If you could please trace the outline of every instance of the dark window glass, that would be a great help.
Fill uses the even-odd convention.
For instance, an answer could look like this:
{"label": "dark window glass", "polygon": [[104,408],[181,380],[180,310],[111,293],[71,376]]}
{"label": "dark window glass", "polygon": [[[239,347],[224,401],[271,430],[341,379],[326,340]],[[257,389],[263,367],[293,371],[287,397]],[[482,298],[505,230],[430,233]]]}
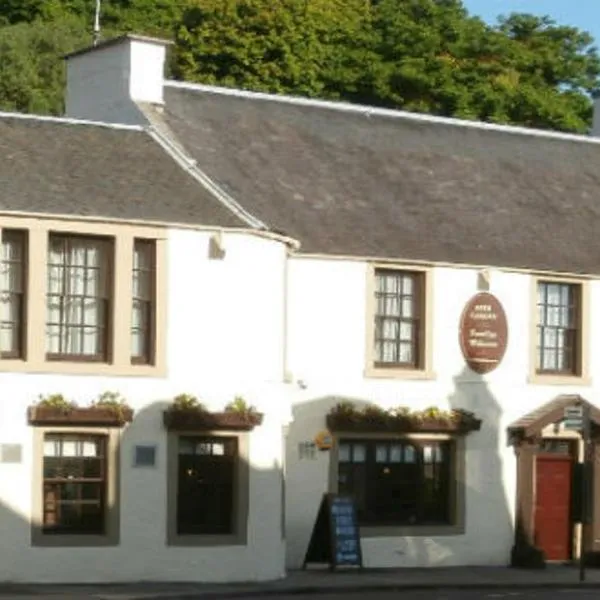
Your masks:
{"label": "dark window glass", "polygon": [[411,525],[427,524],[448,524],[452,523],[451,508],[451,487],[450,474],[453,443],[449,441],[354,441],[342,440],[339,445],[338,484],[339,493],[354,495],[360,521],[365,524]]}
{"label": "dark window glass", "polygon": [[181,535],[220,534],[230,534],[235,532],[234,508],[235,482],[238,455],[237,438],[231,437],[195,437],[181,436],[179,440],[178,461],[177,518],[177,533]]}

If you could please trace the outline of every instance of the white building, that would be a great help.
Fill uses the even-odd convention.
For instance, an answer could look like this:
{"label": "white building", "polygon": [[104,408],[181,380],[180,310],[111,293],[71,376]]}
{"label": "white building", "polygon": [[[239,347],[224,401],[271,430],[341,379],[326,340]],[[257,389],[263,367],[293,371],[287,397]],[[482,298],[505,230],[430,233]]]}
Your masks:
{"label": "white building", "polygon": [[[580,438],[560,425],[565,408],[583,399],[598,422],[600,349],[595,332],[600,294],[597,231],[600,219],[597,139],[458,121],[376,109],[163,81],[165,42],[126,35],[68,58],[67,116],[63,119],[4,114],[0,120],[0,153],[3,309],[0,330],[0,379],[7,394],[0,413],[0,525],[4,541],[0,581],[74,581],[141,580],[220,581],[272,579],[301,566],[323,492],[343,491],[355,495],[361,524],[364,565],[376,567],[535,564],[542,550],[550,561],[576,558],[580,531],[572,486],[581,456]],[[437,409],[420,423],[381,430],[379,413],[350,426],[329,421],[334,447],[321,452],[313,448],[332,408],[346,401],[385,408]],[[210,426],[163,420],[175,395],[192,393],[217,414],[238,395],[264,415],[262,422],[232,428],[230,414]],[[60,394],[86,408],[105,391],[119,392],[135,413],[110,424],[98,411],[74,410],[58,417],[43,404],[29,411],[41,395]],[[449,409],[474,413],[464,429],[440,422]],[[500,326],[490,329],[464,320],[488,307]],[[587,548],[596,553],[600,513],[595,502]]]}

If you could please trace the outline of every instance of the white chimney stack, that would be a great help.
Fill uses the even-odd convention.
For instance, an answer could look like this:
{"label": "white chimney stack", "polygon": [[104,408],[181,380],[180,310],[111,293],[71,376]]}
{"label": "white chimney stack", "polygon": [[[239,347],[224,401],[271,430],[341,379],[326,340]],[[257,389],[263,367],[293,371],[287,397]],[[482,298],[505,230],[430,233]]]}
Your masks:
{"label": "white chimney stack", "polygon": [[170,42],[164,40],[129,34],[121,37],[105,41],[66,56],[67,66],[66,117],[125,124],[143,124],[145,119],[135,103],[163,104],[163,86],[166,49]]}

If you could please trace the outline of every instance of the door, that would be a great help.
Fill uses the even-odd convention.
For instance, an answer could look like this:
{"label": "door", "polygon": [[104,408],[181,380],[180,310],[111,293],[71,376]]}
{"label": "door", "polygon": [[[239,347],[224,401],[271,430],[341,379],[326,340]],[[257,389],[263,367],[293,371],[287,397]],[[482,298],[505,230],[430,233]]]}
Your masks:
{"label": "door", "polygon": [[571,456],[549,455],[539,455],[536,459],[536,481],[535,526],[535,540],[536,546],[545,552],[547,560],[554,561],[571,560],[572,525],[571,516],[572,464]]}

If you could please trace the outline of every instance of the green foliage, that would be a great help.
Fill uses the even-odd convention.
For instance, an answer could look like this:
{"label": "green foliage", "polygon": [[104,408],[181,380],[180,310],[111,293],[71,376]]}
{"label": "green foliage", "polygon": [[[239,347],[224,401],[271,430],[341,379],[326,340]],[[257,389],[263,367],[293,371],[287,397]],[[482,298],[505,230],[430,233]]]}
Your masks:
{"label": "green foliage", "polygon": [[244,398],[240,396],[236,396],[233,401],[226,405],[225,412],[232,413],[243,414],[245,415],[254,414],[257,412],[255,407],[248,404]]}
{"label": "green foliage", "polygon": [[207,410],[205,406],[200,402],[198,400],[196,396],[187,393],[183,393],[178,395],[174,398],[169,410],[180,411],[191,411],[206,412]]}
{"label": "green foliage", "polygon": [[57,394],[41,395],[39,396],[39,400],[36,405],[40,407],[53,408],[62,410],[68,412],[76,408],[76,404],[72,401],[67,400],[62,394],[56,393]]}
{"label": "green foliage", "polygon": [[[588,130],[592,113],[591,98],[600,88],[600,60],[590,35],[575,28],[559,25],[549,18],[516,13],[501,19],[493,27],[468,14],[460,0],[103,0],[102,21],[104,38],[128,31],[175,39],[169,62],[170,75],[179,79],[261,91],[336,99],[463,118],[580,132]],[[90,43],[95,2],[91,0],[4,0],[0,5],[0,109],[59,114],[63,111],[64,69],[60,56]]]}

